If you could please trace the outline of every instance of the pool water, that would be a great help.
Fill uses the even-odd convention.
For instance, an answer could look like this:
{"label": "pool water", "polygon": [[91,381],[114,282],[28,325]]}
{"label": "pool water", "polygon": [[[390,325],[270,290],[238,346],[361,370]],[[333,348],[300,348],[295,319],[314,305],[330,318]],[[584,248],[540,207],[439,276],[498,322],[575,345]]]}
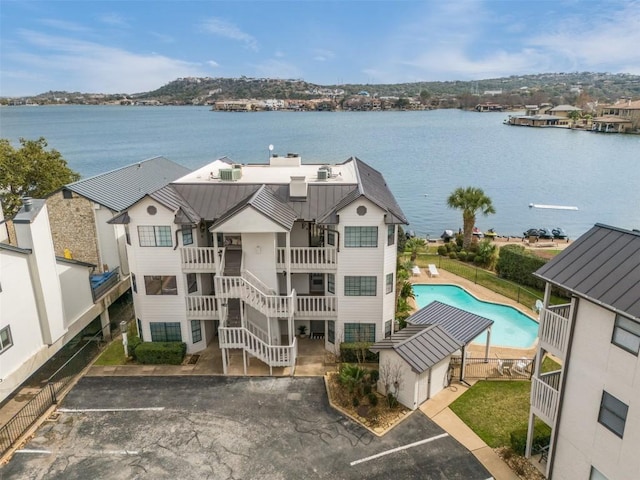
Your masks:
{"label": "pool water", "polygon": [[[491,345],[495,345],[522,348],[530,348],[538,335],[538,323],[526,315],[511,306],[497,304],[479,300],[460,287],[452,285],[426,285],[414,284],[413,288],[417,305],[421,308],[434,301],[439,301],[443,303],[478,315],[495,321],[491,329]],[[486,344],[486,332],[474,339],[474,342]]]}

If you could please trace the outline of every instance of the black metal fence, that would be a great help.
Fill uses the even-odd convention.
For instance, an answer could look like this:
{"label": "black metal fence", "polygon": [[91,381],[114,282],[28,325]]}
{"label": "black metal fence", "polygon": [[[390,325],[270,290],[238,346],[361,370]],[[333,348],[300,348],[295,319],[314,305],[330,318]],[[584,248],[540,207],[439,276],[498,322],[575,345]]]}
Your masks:
{"label": "black metal fence", "polygon": [[102,350],[106,344],[103,338],[103,329],[88,339],[85,344],[53,374],[49,377],[44,387],[32,398],[4,425],[0,429],[0,455],[4,454],[51,406],[57,404],[59,395],[71,382]]}
{"label": "black metal fence", "polygon": [[[490,358],[467,358],[465,364],[464,379],[491,379],[514,380],[530,380],[533,374],[534,360],[527,358],[510,359]],[[453,380],[460,379],[460,372],[462,365],[461,357],[455,357],[451,359],[450,365]]]}

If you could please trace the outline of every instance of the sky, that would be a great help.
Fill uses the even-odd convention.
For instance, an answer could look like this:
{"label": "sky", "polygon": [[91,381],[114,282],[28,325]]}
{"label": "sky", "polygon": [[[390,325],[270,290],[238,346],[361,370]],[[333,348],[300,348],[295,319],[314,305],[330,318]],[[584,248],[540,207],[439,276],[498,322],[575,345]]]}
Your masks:
{"label": "sky", "polygon": [[0,96],[26,96],[51,91],[94,93],[138,93],[154,90],[180,77],[241,77],[296,78],[323,85],[350,83],[398,83],[422,81],[474,80],[524,74],[583,71],[640,74],[640,0],[453,0],[335,1],[313,0],[281,1],[190,1],[128,1],[0,0]]}

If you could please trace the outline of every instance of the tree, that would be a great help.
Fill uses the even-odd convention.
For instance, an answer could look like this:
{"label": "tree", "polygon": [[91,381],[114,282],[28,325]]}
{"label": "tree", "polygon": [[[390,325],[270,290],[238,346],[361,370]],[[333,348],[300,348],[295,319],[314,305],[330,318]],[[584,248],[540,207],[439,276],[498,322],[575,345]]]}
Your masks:
{"label": "tree", "polygon": [[418,253],[426,247],[426,240],[419,237],[413,237],[407,240],[405,244],[405,248],[409,249],[411,253],[410,259],[412,263],[416,260]]}
{"label": "tree", "polygon": [[52,193],[63,186],[79,179],[80,175],[69,168],[59,152],[54,149],[47,151],[47,141],[42,137],[37,140],[28,140],[20,138],[21,147],[17,150],[11,145],[8,139],[0,139],[0,202],[2,200],[4,216],[11,217],[19,210],[22,197],[42,198]]}
{"label": "tree", "polygon": [[473,229],[475,225],[476,218],[476,214],[479,210],[485,216],[496,213],[489,197],[485,195],[482,189],[473,187],[464,188],[460,187],[455,190],[447,199],[447,203],[450,208],[461,210],[463,217],[463,247],[466,251],[471,244]]}

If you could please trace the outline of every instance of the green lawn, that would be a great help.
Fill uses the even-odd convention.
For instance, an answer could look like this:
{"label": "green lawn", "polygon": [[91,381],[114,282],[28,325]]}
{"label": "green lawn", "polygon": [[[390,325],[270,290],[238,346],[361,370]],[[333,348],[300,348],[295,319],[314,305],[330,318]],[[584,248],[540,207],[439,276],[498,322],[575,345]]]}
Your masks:
{"label": "green lawn", "polygon": [[95,362],[94,365],[102,366],[123,365],[127,364],[127,359],[125,358],[123,345],[122,342],[122,338],[120,337],[111,342],[106,348]]}
{"label": "green lawn", "polygon": [[[530,389],[531,385],[529,381],[480,381],[456,400],[450,407],[457,416],[466,424],[488,445],[493,448],[510,445],[510,433],[516,430],[527,429],[529,408]],[[536,430],[548,428],[541,422],[536,424]]]}

